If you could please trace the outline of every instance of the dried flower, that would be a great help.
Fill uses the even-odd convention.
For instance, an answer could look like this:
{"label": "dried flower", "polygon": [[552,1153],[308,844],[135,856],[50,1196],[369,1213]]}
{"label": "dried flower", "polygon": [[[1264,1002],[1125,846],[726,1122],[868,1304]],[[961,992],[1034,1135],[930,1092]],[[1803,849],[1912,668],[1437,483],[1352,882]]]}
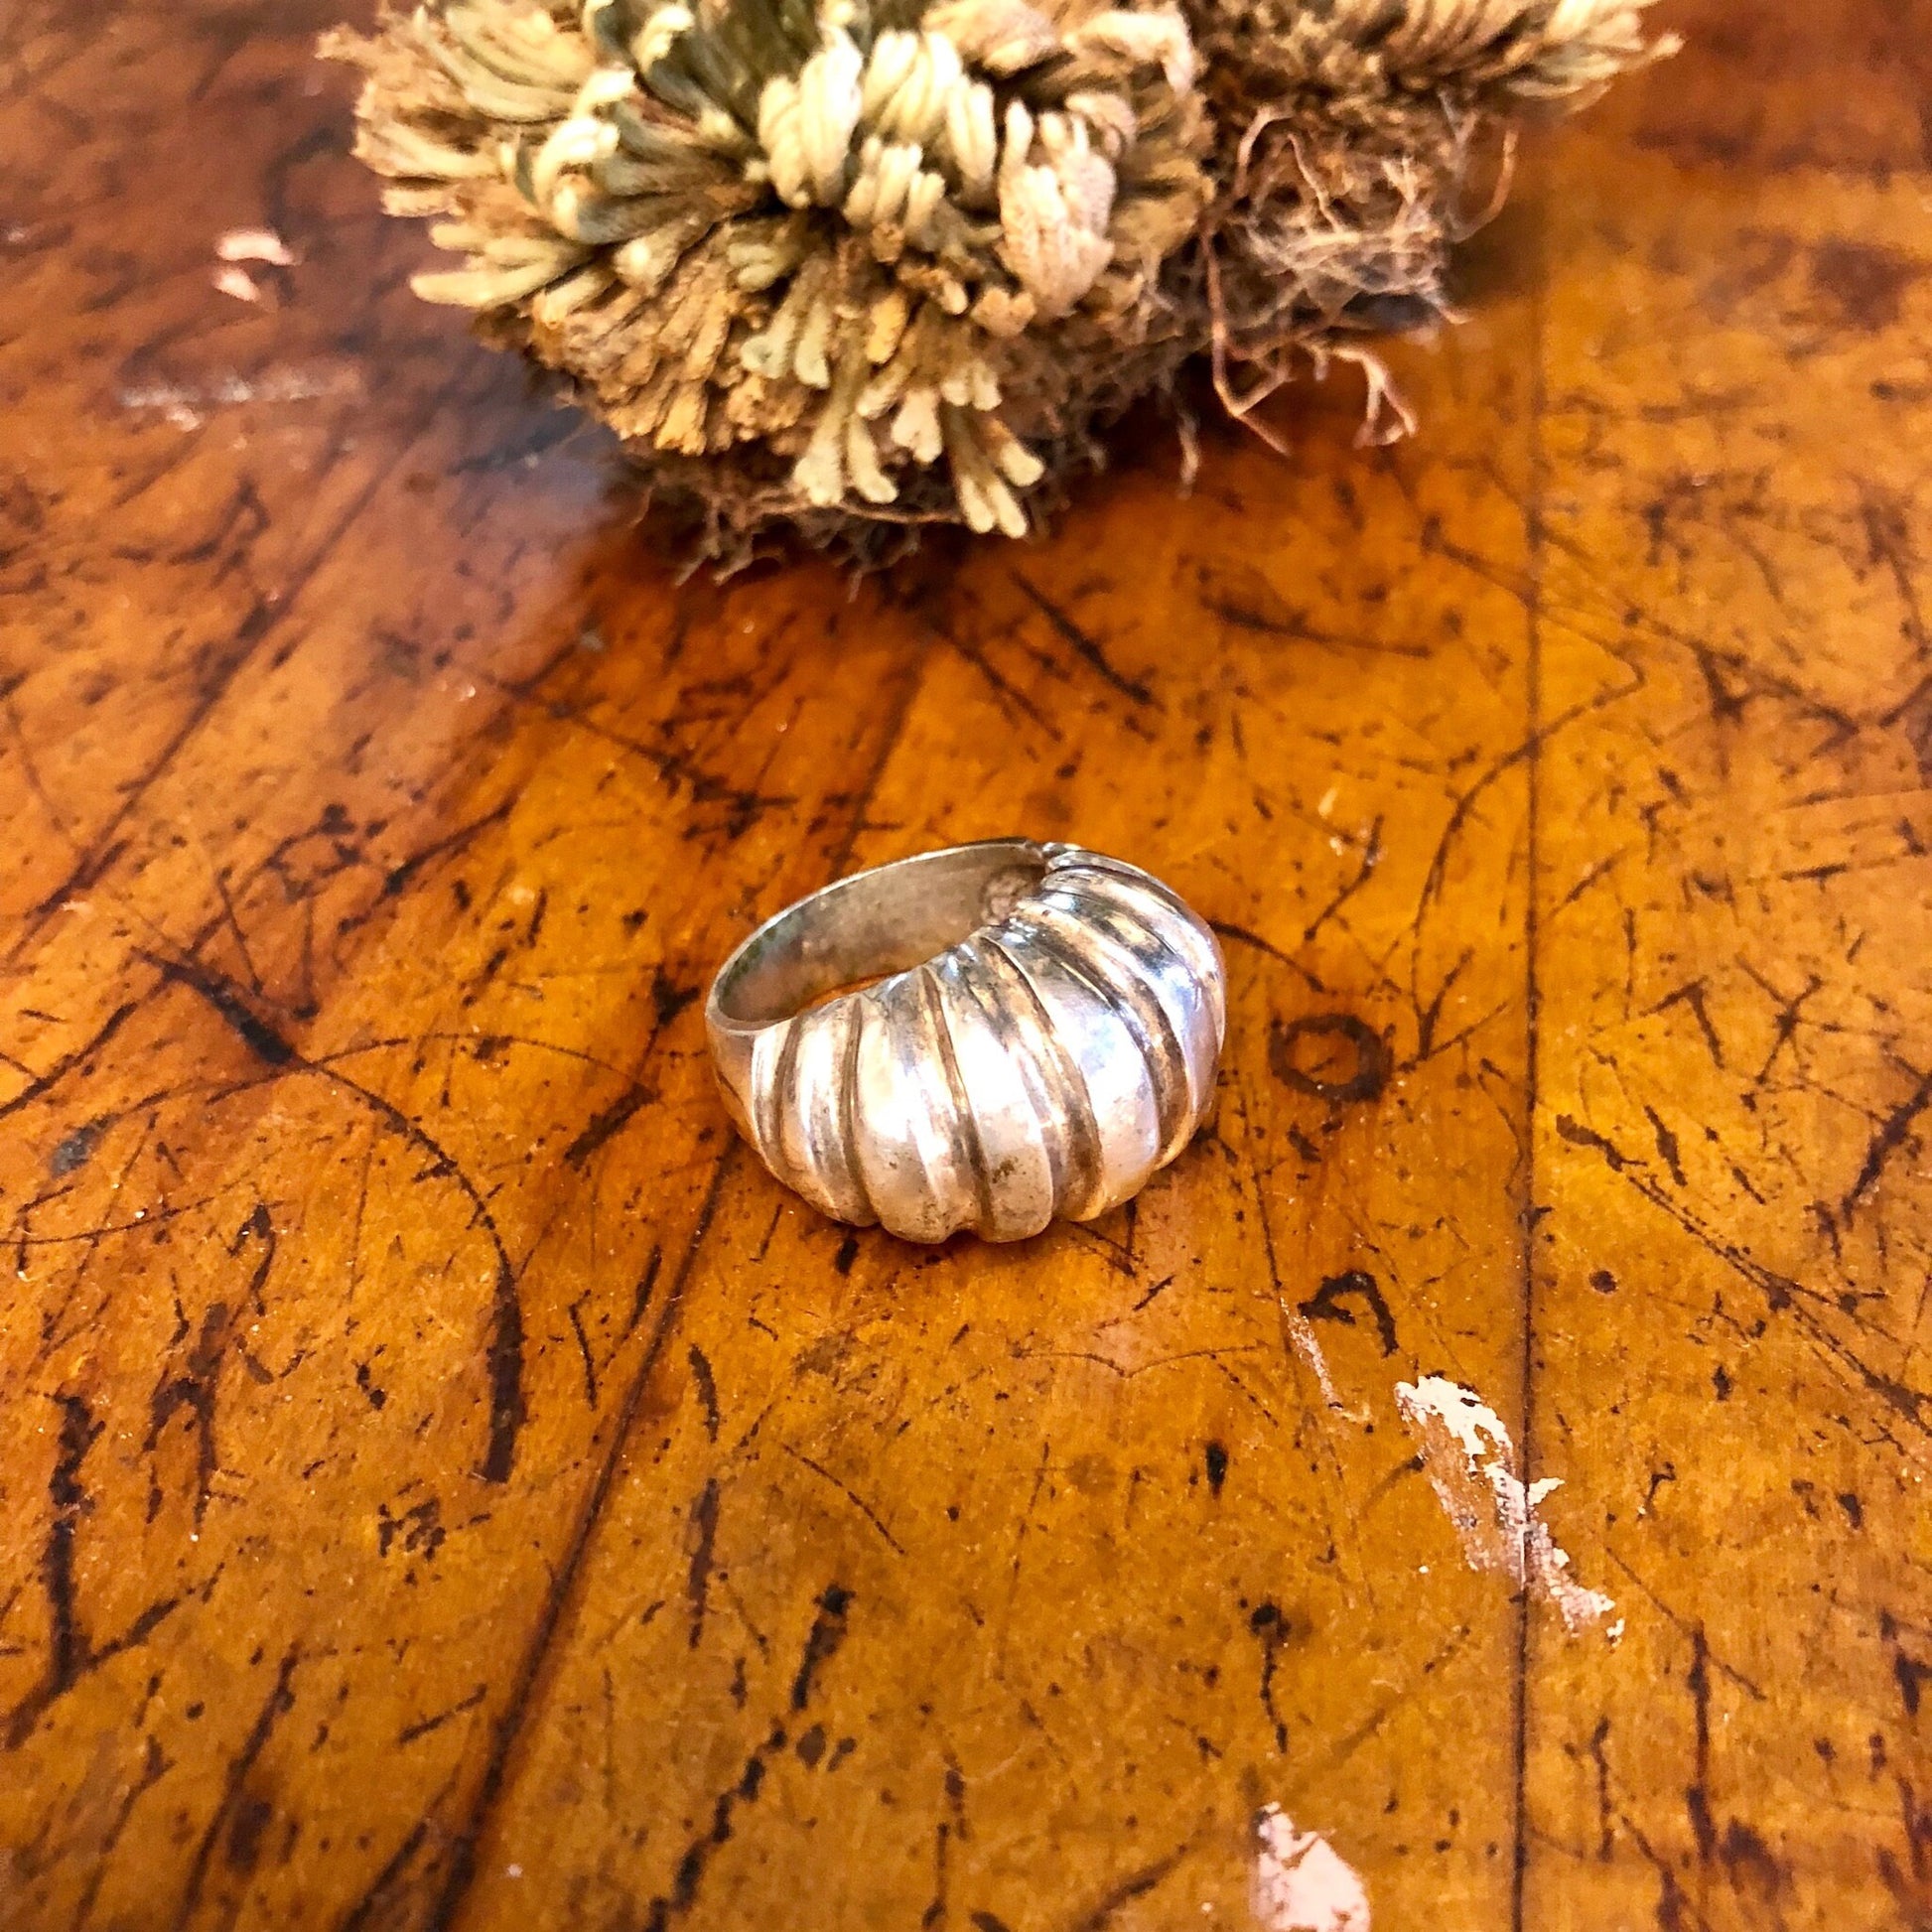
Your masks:
{"label": "dried flower", "polygon": [[[709,509],[712,547],[724,551],[775,517],[838,530],[857,520],[959,520],[975,531],[1026,532],[1026,495],[1084,447],[1092,424],[1211,346],[1224,396],[1239,415],[1285,374],[1290,353],[1355,352],[1338,335],[1364,296],[1401,295],[1440,305],[1442,263],[1476,127],[1524,102],[1589,90],[1646,54],[1632,0],[1191,0],[1191,14],[1148,0],[1108,8],[1041,0],[433,0],[383,17],[374,36],[331,35],[324,50],[365,69],[356,153],[389,183],[390,211],[435,217],[430,237],[462,264],[413,279],[419,296],[476,311],[487,332],[566,374],[656,482],[693,492]],[[1258,364],[1260,383],[1236,397],[1229,370]]]}
{"label": "dried flower", "polygon": [[1116,372],[1111,344],[1132,353],[1180,325],[1163,311],[1162,264],[1189,240],[1207,204],[1205,116],[1191,85],[1187,31],[1176,12],[1103,13],[1057,22],[1021,0],[960,0],[874,18],[851,0],[733,0],[692,10],[668,0],[589,0],[580,13],[530,0],[450,0],[385,20],[376,38],[331,43],[367,69],[357,152],[392,181],[391,207],[443,217],[431,235],[464,265],[414,279],[420,296],[481,311],[588,390],[601,413],[661,477],[714,480],[735,524],[807,511],[953,517],[980,531],[1025,532],[1021,495],[1043,474],[1036,450],[1079,430]]}

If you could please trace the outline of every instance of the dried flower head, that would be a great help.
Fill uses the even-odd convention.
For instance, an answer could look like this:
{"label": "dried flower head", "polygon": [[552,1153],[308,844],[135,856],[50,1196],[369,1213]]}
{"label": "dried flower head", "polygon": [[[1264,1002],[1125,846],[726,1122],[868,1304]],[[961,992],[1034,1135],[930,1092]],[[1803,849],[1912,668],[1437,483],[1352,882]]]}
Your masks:
{"label": "dried flower head", "polygon": [[1445,311],[1441,282],[1479,129],[1536,101],[1585,94],[1646,55],[1635,0],[1187,0],[1188,13],[1159,0],[427,0],[410,13],[386,12],[373,36],[331,35],[324,51],[364,68],[356,153],[385,178],[391,212],[435,217],[431,238],[463,263],[414,278],[418,295],[476,311],[485,331],[566,374],[656,482],[695,493],[720,551],[776,517],[824,528],[942,519],[1023,535],[1028,493],[1086,447],[1090,426],[1209,347],[1227,405],[1242,416],[1304,356],[1350,355],[1387,391],[1356,334],[1378,298],[1397,297],[1400,317]]}
{"label": "dried flower head", "polygon": [[1119,10],[1056,19],[1022,0],[899,1],[871,14],[855,0],[587,0],[581,11],[531,0],[446,0],[385,21],[375,38],[332,43],[367,69],[357,153],[391,181],[390,209],[441,217],[431,236],[464,265],[414,279],[419,296],[480,311],[593,395],[599,412],[667,480],[711,479],[736,524],[815,510],[956,517],[978,531],[1025,532],[1024,494],[1043,474],[1039,448],[1078,432],[1121,368],[1177,327],[1163,311],[1162,264],[1190,238],[1207,200],[1204,127],[1187,29],[1176,11]]}

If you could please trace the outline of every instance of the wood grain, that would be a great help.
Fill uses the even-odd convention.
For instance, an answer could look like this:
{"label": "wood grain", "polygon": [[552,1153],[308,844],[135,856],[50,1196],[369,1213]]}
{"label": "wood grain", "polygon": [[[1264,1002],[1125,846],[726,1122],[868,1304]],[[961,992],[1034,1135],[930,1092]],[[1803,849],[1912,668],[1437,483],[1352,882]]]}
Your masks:
{"label": "wood grain", "polygon": [[[1467,326],[1399,362],[1424,435],[1364,452],[1341,376],[1280,417],[1296,459],[1210,425],[1194,492],[1152,416],[1040,544],[942,544],[856,589],[818,562],[685,581],[599,438],[405,291],[420,249],[346,160],[344,82],[309,59],[327,4],[76,16],[33,0],[5,23],[0,328],[0,1205],[13,1272],[0,1356],[0,1921],[9,1926],[1170,1928],[1249,1923],[1257,1812],[1277,1804],[1359,1872],[1378,1926],[1755,1928],[1932,1924],[1926,1277],[1932,609],[1924,578],[1932,299],[1925,59],[1901,9],[1675,9],[1692,50],[1530,151],[1513,207],[1470,256]],[[694,1004],[709,972],[759,917],[849,866],[1010,830],[1113,849],[1169,878],[1224,934],[1233,1007],[1218,1117],[1128,1209],[1014,1249],[918,1250],[819,1222],[731,1142]],[[1399,1385],[1438,1375],[1488,1406],[1576,1584],[1615,1602],[1580,1623],[1491,1568]],[[299,255],[247,305],[211,287],[216,235],[267,222]]]}

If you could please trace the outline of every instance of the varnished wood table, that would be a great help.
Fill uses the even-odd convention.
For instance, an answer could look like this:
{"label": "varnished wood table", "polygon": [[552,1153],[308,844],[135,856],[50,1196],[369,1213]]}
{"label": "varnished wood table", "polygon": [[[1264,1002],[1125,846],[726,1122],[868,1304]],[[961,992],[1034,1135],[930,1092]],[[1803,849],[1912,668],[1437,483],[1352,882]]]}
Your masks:
{"label": "varnished wood table", "polygon": [[[951,544],[855,589],[822,563],[688,580],[624,494],[608,445],[403,287],[424,249],[345,155],[348,78],[310,60],[327,1],[105,9],[21,0],[4,21],[0,333],[0,1923],[9,1928],[793,1928],[1046,1932],[1288,1924],[1292,1831],[1321,1834],[1329,1916],[1351,1869],[1379,1928],[1916,1928],[1932,1922],[1932,1367],[1927,1367],[1932,692],[1932,69],[1913,7],[1677,5],[1690,50],[1525,152],[1517,201],[1469,260],[1465,328],[1396,359],[1423,433],[1388,453],[1352,447],[1360,397],[1338,376],[1277,417],[1294,458],[1211,426],[1192,494],[1156,419],[1038,544]],[[1016,1248],[921,1251],[817,1220],[732,1143],[702,1051],[699,989],[752,922],[844,868],[1010,829],[1096,843],[1172,879],[1224,934],[1233,1018],[1216,1124],[1128,1210]],[[216,236],[261,225],[300,259],[248,267],[257,301],[214,289]]]}

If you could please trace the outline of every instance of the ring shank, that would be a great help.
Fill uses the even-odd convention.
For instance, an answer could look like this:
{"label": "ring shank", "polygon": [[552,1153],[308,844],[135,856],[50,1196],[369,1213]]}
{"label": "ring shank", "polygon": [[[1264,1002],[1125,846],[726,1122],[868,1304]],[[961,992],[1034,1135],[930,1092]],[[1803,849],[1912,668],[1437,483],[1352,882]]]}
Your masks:
{"label": "ring shank", "polygon": [[712,1023],[728,1032],[753,1031],[782,1022],[838,990],[879,976],[912,969],[1001,917],[1044,877],[1047,859],[1039,846],[1025,839],[1004,839],[928,853],[851,876],[812,895],[757,929],[720,972],[711,997]]}

